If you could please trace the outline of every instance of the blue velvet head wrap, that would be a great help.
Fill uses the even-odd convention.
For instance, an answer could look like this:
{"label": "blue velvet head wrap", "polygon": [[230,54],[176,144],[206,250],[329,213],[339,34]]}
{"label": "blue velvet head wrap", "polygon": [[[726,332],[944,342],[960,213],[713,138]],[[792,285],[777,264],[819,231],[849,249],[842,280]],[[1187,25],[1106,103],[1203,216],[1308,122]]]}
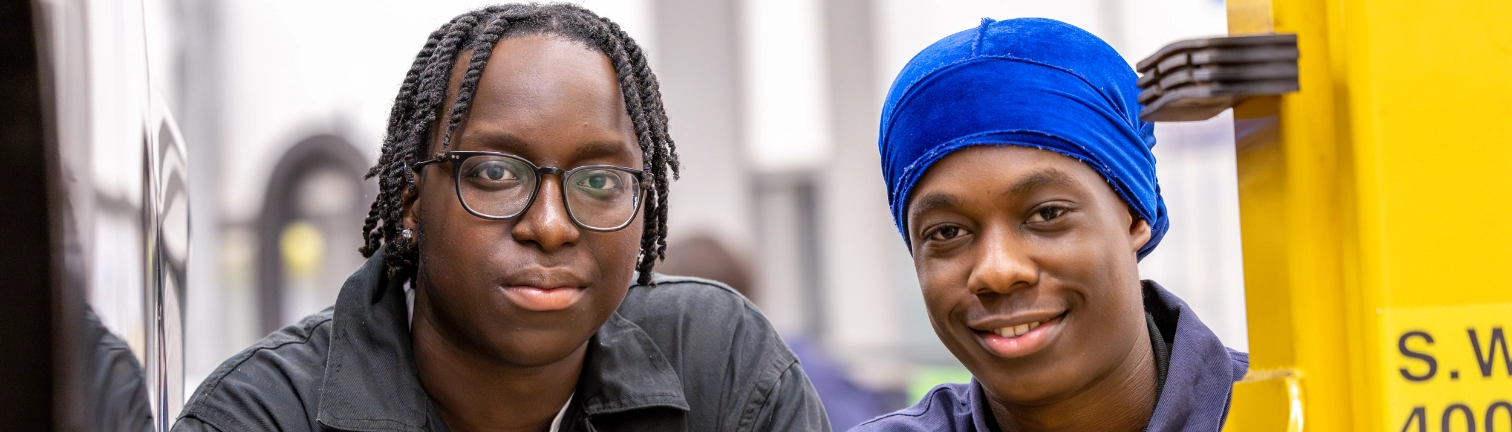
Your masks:
{"label": "blue velvet head wrap", "polygon": [[898,75],[889,92],[882,112],[879,146],[892,214],[907,242],[906,207],[912,188],[933,163],[958,150],[977,145],[1016,145],[1052,151],[1082,161],[1102,175],[1130,207],[1152,227],[1152,237],[1137,253],[1141,259],[1154,249],[1168,229],[1167,213],[1159,191],[1155,169],[1153,124],[1140,120],[1136,74],[1114,49],[1095,36],[1076,27],[1050,19],[1026,18],[1001,21],[984,19],[979,27],[946,37],[917,54]]}

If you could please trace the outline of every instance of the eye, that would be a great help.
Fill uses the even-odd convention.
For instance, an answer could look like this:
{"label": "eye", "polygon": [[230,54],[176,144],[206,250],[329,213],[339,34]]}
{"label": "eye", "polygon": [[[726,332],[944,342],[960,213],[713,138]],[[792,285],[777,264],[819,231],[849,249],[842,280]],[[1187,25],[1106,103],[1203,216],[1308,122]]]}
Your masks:
{"label": "eye", "polygon": [[631,196],[628,185],[633,184],[633,180],[626,178],[624,174],[616,171],[604,169],[590,169],[575,174],[569,178],[569,193],[585,198],[591,198],[595,200],[607,202],[620,200]]}
{"label": "eye", "polygon": [[1028,222],[1047,222],[1055,219],[1065,214],[1069,209],[1057,206],[1047,206],[1037,209],[1031,216]]}
{"label": "eye", "polygon": [[614,189],[619,186],[619,179],[615,176],[605,173],[592,173],[577,183],[579,187],[592,190],[605,190]]}
{"label": "eye", "polygon": [[936,240],[940,241],[953,239],[958,237],[963,234],[961,229],[959,227],[951,226],[945,226],[934,230],[928,234],[926,238],[929,240]]}
{"label": "eye", "polygon": [[494,162],[484,162],[476,166],[469,175],[482,180],[497,182],[512,180],[516,180],[520,177],[504,163]]}

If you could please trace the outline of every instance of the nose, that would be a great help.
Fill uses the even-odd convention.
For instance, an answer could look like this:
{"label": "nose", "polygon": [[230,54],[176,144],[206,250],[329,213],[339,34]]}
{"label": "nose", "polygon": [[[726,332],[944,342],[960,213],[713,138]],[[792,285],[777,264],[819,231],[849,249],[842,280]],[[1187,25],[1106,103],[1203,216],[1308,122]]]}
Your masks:
{"label": "nose", "polygon": [[1009,229],[989,229],[984,233],[977,261],[967,282],[973,295],[981,295],[990,293],[1007,294],[1016,290],[1032,287],[1038,283],[1039,269],[1031,255],[1030,244]]}
{"label": "nose", "polygon": [[560,173],[540,176],[540,188],[535,199],[513,227],[511,234],[516,241],[534,243],[545,252],[550,252],[560,248],[576,244],[579,240],[581,234],[577,226],[572,220],[562,199]]}

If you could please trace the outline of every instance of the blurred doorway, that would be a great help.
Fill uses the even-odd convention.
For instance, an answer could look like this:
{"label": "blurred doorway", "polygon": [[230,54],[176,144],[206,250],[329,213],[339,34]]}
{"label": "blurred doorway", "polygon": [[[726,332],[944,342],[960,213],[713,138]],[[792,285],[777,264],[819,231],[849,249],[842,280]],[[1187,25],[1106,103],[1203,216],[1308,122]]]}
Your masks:
{"label": "blurred doorway", "polygon": [[262,212],[258,219],[257,288],[259,326],[263,333],[270,332],[333,305],[343,282],[364,260],[357,251],[361,243],[360,231],[367,206],[374,195],[372,187],[361,179],[369,165],[363,156],[344,139],[333,135],[316,135],[299,142],[287,151],[277,164],[270,178]]}

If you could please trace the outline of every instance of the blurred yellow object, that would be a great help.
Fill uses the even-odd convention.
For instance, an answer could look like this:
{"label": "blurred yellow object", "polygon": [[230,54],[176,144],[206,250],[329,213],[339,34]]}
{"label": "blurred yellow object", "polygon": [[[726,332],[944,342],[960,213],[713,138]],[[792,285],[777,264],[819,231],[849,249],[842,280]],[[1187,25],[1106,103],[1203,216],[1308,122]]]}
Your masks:
{"label": "blurred yellow object", "polygon": [[1240,382],[1235,384],[1232,402],[1233,406],[1243,406],[1247,409],[1232,411],[1228,420],[1230,424],[1243,425],[1243,430],[1255,430],[1296,432],[1303,430],[1304,421],[1300,383],[1301,374],[1293,370],[1252,370]]}
{"label": "blurred yellow object", "polygon": [[280,236],[280,249],[283,260],[285,274],[294,279],[303,279],[314,275],[324,256],[324,239],[320,230],[310,223],[303,221],[295,221],[285,226]]}
{"label": "blurred yellow object", "polygon": [[1359,0],[1229,0],[1230,34],[1297,33],[1301,92],[1247,101],[1234,109],[1252,372],[1267,376],[1237,384],[1227,430],[1405,431],[1512,431],[1512,362],[1505,333],[1512,328],[1512,23],[1512,2],[1501,0],[1442,2]]}
{"label": "blurred yellow object", "polygon": [[970,383],[973,377],[970,371],[960,366],[941,366],[939,367],[923,367],[914,372],[909,379],[906,389],[907,404],[911,406],[924,398],[936,386],[946,383]]}

